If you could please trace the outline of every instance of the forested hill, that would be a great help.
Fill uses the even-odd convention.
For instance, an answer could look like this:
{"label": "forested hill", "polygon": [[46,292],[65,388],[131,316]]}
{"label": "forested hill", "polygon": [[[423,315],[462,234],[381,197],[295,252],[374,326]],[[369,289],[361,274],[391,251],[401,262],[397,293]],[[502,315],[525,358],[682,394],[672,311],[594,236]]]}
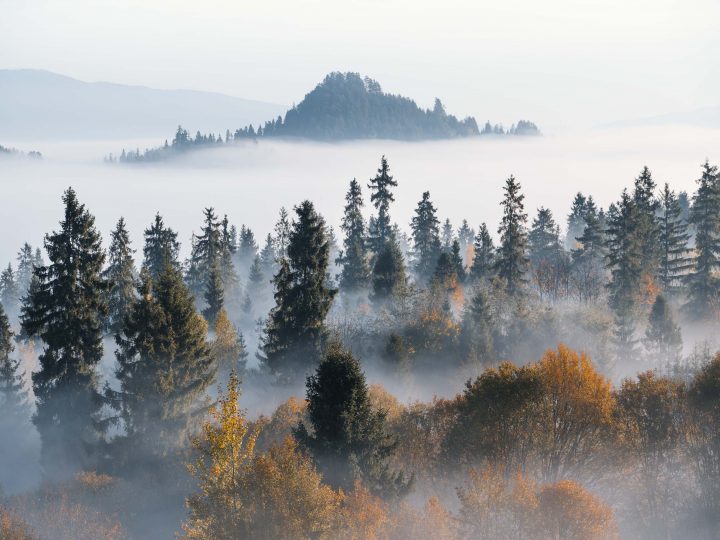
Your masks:
{"label": "forested hill", "polygon": [[[124,150],[118,159],[124,162],[155,161],[202,146],[214,146],[240,140],[276,137],[329,141],[369,139],[388,139],[412,141],[446,139],[484,135],[539,135],[540,131],[534,123],[522,119],[507,130],[499,124],[492,125],[487,121],[481,130],[473,116],[461,120],[447,113],[441,101],[436,98],[433,109],[422,109],[410,98],[384,92],[377,81],[356,73],[333,72],[328,76],[285,114],[256,127],[251,124],[233,131],[226,130],[224,141],[222,134],[203,134],[198,131],[194,137],[180,126],[171,142],[142,153],[138,150],[128,152]],[[114,161],[113,156],[108,156],[109,161]]]}

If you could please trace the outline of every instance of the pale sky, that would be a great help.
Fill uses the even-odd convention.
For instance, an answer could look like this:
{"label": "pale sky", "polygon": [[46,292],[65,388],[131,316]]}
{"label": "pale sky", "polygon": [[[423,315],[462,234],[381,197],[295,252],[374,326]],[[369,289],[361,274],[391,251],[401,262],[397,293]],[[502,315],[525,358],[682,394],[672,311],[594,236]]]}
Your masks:
{"label": "pale sky", "polygon": [[216,91],[240,97],[289,104],[300,100],[329,70],[357,71],[377,79],[387,91],[402,93],[428,108],[435,96],[442,98],[449,112],[507,123],[523,118],[534,120],[551,131],[720,105],[720,30],[720,0],[491,0],[426,2],[419,0],[204,0],[0,0],[0,68],[41,68],[89,81],[106,81],[171,89],[180,88]]}

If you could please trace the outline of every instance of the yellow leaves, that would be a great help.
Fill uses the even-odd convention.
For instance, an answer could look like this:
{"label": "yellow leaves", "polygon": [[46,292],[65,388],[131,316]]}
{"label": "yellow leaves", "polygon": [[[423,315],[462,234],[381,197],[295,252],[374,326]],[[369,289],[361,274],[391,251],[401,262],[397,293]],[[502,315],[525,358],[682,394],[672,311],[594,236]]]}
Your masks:
{"label": "yellow leaves", "polygon": [[387,529],[390,520],[388,505],[383,501],[369,492],[360,482],[356,481],[354,488],[349,494],[343,496],[343,504],[341,513],[343,522],[342,538],[349,540],[379,540],[388,538]]}
{"label": "yellow leaves", "polygon": [[29,526],[18,516],[13,512],[2,507],[0,507],[0,539],[7,540],[34,540],[36,537],[31,531]]}
{"label": "yellow leaves", "polygon": [[641,277],[639,292],[639,299],[641,304],[648,306],[652,306],[658,295],[662,292],[660,286],[655,281],[652,275],[644,272]]}
{"label": "yellow leaves", "polygon": [[76,475],[76,481],[82,488],[93,491],[99,491],[110,487],[114,481],[113,477],[105,474],[99,474],[94,471],[82,471]]}
{"label": "yellow leaves", "polygon": [[368,387],[368,396],[374,410],[386,412],[386,420],[392,423],[398,420],[406,408],[398,402],[399,401],[380,384],[373,384]]}

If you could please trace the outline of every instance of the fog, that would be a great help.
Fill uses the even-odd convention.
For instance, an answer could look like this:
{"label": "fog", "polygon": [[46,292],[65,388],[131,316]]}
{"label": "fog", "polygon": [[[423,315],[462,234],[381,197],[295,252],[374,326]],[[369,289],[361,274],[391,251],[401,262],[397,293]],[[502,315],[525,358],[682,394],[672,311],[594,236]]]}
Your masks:
{"label": "fog", "polygon": [[2,192],[2,220],[0,224],[0,263],[11,261],[24,241],[40,246],[44,234],[56,227],[61,215],[60,195],[70,185],[93,213],[105,238],[120,216],[125,216],[136,250],[142,247],[142,233],[158,210],[168,225],[179,232],[183,257],[188,255],[190,235],[200,227],[203,207],[213,206],[220,215],[227,214],[232,223],[252,227],[259,242],[270,232],[281,206],[289,208],[304,199],[310,199],[333,227],[338,227],[348,183],[354,177],[363,183],[374,175],[382,153],[388,157],[392,173],[399,183],[391,216],[405,231],[422,192],[428,189],[442,219],[449,217],[456,227],[465,218],[474,227],[484,220],[493,233],[499,220],[503,180],[513,173],[521,182],[531,218],[539,205],[550,207],[562,227],[574,194],[579,191],[589,194],[605,209],[647,164],[659,186],[668,181],[674,190],[693,192],[700,165],[706,158],[717,161],[720,144],[720,129],[657,126],[631,129],[606,129],[530,138],[476,138],[436,142],[371,141],[330,144],[265,140],[210,150],[198,150],[170,161],[147,165],[111,165],[103,163],[102,156],[128,148],[156,146],[159,140],[124,140],[37,144],[33,147],[43,153],[43,160],[0,159],[0,188]]}

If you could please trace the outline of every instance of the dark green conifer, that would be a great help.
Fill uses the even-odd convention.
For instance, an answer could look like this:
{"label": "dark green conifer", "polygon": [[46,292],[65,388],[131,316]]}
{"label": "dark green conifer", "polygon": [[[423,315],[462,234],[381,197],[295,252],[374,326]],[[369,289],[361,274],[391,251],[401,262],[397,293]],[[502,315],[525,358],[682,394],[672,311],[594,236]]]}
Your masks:
{"label": "dark green conifer", "polygon": [[566,248],[571,250],[576,248],[576,238],[582,235],[585,225],[585,216],[587,209],[587,199],[582,193],[578,192],[575,197],[571,206],[571,210],[567,220],[567,225]]}
{"label": "dark green conifer", "polygon": [[439,221],[436,215],[436,209],[430,200],[430,195],[427,190],[423,195],[417,206],[411,222],[413,245],[414,269],[420,281],[426,282],[432,275],[441,251],[441,245],[439,231]]}
{"label": "dark green conifer", "polygon": [[143,265],[148,271],[151,278],[156,279],[164,270],[168,264],[179,270],[180,264],[178,259],[180,246],[177,240],[177,233],[169,228],[165,227],[162,217],[157,213],[153,223],[144,231],[144,242],[143,252],[144,258]]}
{"label": "dark green conifer", "polygon": [[493,275],[495,263],[495,249],[492,238],[485,223],[482,223],[474,240],[474,253],[470,273],[473,279],[478,282],[484,279],[488,279]]}
{"label": "dark green conifer", "polygon": [[658,295],[653,305],[649,316],[648,325],[645,333],[644,346],[650,361],[655,363],[657,367],[667,367],[672,365],[680,359],[682,351],[682,338],[680,328],[675,321],[667,301],[662,295]]}
{"label": "dark green conifer", "polygon": [[381,250],[376,258],[371,278],[371,300],[376,304],[381,304],[399,294],[405,289],[407,282],[404,259],[403,255],[395,239],[391,238],[386,244],[385,248]]}
{"label": "dark green conifer", "polygon": [[0,301],[8,312],[14,312],[17,306],[19,299],[19,292],[14,271],[11,264],[9,262],[8,265],[0,274]]}
{"label": "dark green conifer", "polygon": [[370,180],[368,187],[371,191],[370,201],[374,206],[378,213],[373,221],[373,225],[370,229],[370,236],[369,241],[372,252],[378,254],[385,246],[386,242],[390,239],[392,232],[392,227],[389,212],[390,203],[395,201],[391,188],[397,187],[397,183],[389,173],[389,166],[384,154],[381,159],[381,164],[376,176]]}
{"label": "dark green conifer", "polygon": [[[29,421],[30,415],[27,392],[23,380],[23,374],[20,370],[20,361],[11,358],[14,349],[13,340],[13,335],[8,318],[1,303],[0,305],[0,409],[2,413],[0,420],[0,426],[12,423]],[[4,435],[9,437],[9,432]]]}
{"label": "dark green conifer", "polygon": [[665,292],[670,293],[677,291],[683,274],[689,266],[687,255],[688,251],[687,244],[689,237],[687,233],[687,223],[683,221],[681,216],[682,210],[675,194],[666,183],[660,197],[658,218],[659,224],[660,257],[659,266],[659,280]]}
{"label": "dark green conifer", "polygon": [[134,251],[130,246],[130,239],[125,224],[124,218],[120,217],[115,229],[111,233],[111,242],[108,251],[108,265],[102,274],[108,285],[106,300],[108,311],[104,329],[111,334],[117,334],[121,328],[125,317],[135,299],[135,281],[136,273],[133,258]]}
{"label": "dark green conifer", "polygon": [[521,187],[518,181],[511,175],[506,182],[504,189],[505,194],[501,205],[503,209],[503,217],[498,232],[501,238],[501,242],[497,254],[494,269],[498,276],[504,280],[507,293],[512,296],[523,292],[528,280],[527,275],[529,261],[527,255],[527,232],[526,227],[527,215],[524,211],[524,196],[520,191]]}
{"label": "dark green conifer", "polygon": [[368,253],[366,245],[366,230],[365,223],[362,213],[363,202],[360,184],[353,178],[345,198],[346,202],[341,228],[344,232],[343,249],[335,263],[342,265],[339,283],[342,291],[352,292],[364,289],[369,285],[370,271],[368,260]]}

